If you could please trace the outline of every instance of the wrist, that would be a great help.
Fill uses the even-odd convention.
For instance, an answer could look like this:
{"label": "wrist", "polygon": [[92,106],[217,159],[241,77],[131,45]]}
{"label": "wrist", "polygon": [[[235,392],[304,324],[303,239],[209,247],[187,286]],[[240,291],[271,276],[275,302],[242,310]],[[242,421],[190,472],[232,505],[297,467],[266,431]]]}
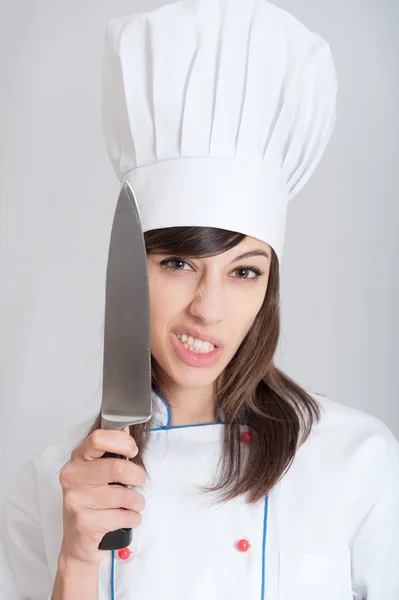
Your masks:
{"label": "wrist", "polygon": [[91,563],[83,562],[73,557],[65,555],[62,551],[58,558],[58,569],[51,598],[53,600],[76,600],[76,598],[85,598],[85,600],[98,600],[99,572],[99,565]]}
{"label": "wrist", "polygon": [[71,556],[65,554],[61,552],[58,558],[58,570],[63,577],[71,576],[72,575],[76,577],[82,576],[86,576],[90,574],[96,575],[99,573],[100,565],[96,563],[83,562]]}

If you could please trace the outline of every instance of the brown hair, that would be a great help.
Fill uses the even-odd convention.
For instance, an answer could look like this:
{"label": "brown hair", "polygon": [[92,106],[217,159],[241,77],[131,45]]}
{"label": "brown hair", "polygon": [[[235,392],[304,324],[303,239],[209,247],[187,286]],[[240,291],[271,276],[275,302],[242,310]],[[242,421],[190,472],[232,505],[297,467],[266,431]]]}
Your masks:
{"label": "brown hair", "polygon": [[[209,492],[221,492],[220,501],[227,501],[247,493],[248,503],[255,503],[265,497],[291,466],[297,449],[308,437],[314,423],[320,419],[320,410],[316,401],[297,384],[274,365],[273,360],[280,334],[280,289],[278,260],[273,250],[267,289],[263,303],[247,335],[217,382],[216,400],[223,416],[224,436],[220,476],[216,484],[202,489]],[[154,252],[186,258],[211,256],[230,250],[245,238],[244,234],[208,227],[175,227],[147,231],[144,236],[147,254]],[[143,425],[130,426],[130,432],[141,451],[132,461],[145,468],[142,457],[150,436],[150,428]],[[157,391],[162,387],[162,369],[152,356],[152,384]],[[252,443],[243,445],[240,438],[244,425],[248,426],[254,439]],[[101,427],[100,413],[88,434]]]}

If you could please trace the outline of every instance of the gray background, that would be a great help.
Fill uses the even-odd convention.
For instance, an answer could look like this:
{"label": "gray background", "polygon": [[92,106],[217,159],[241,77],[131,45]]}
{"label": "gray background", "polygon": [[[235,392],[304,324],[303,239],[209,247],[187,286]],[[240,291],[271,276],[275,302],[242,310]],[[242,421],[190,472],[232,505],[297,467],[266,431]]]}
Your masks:
{"label": "gray background", "polygon": [[[108,239],[118,186],[105,152],[100,123],[100,94],[103,36],[107,20],[126,13],[158,7],[165,1],[91,0],[0,0],[0,451],[3,456],[0,501],[21,463],[46,445],[64,435],[69,427],[99,410],[102,350],[101,326]],[[335,58],[339,80],[338,121],[332,141],[313,179],[296,198],[289,209],[282,275],[282,334],[277,363],[308,390],[320,393],[381,418],[399,437],[398,378],[399,335],[398,212],[398,107],[399,5],[396,0],[300,0],[275,1],[329,41]]]}

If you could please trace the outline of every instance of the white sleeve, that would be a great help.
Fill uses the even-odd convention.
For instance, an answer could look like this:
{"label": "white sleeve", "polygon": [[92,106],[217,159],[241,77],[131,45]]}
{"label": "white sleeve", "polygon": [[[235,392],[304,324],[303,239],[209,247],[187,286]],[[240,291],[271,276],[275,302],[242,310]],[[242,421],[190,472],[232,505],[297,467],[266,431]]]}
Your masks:
{"label": "white sleeve", "polygon": [[0,534],[0,598],[6,600],[51,600],[53,584],[46,558],[43,530],[41,522],[38,500],[36,470],[32,460],[23,465],[6,497],[1,521]]}
{"label": "white sleeve", "polygon": [[394,486],[372,508],[357,531],[352,548],[352,571],[353,589],[356,593],[355,600],[399,600],[399,479]]}

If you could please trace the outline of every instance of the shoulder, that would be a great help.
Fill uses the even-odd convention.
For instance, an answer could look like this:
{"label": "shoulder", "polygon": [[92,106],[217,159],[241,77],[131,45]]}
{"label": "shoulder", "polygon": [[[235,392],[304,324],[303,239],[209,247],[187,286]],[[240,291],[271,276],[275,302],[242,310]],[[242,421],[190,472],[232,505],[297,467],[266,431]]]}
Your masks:
{"label": "shoulder", "polygon": [[348,442],[356,442],[363,446],[365,444],[380,444],[397,451],[399,443],[391,430],[378,418],[361,410],[349,406],[322,395],[313,393],[310,394],[319,406],[321,414],[320,422],[315,427],[315,435],[318,436],[322,432],[331,436],[336,435],[343,443]]}
{"label": "shoulder", "polygon": [[348,406],[321,395],[312,393],[311,395],[318,405],[321,413],[320,421],[314,426],[310,436],[303,446],[304,454],[309,453],[314,456],[316,462],[322,461],[323,465],[329,465],[337,470],[348,485],[364,484],[364,492],[374,496],[381,496],[395,485],[399,477],[399,443],[391,430],[379,419],[363,411]]}
{"label": "shoulder", "polygon": [[27,573],[30,568],[29,591],[28,585],[21,581],[19,591],[21,596],[28,597],[35,588],[35,598],[47,597],[48,591],[45,586],[49,580],[49,572],[55,574],[57,570],[57,560],[63,538],[63,514],[62,490],[59,480],[59,474],[64,465],[68,462],[72,451],[86,436],[95,420],[95,416],[67,430],[67,434],[52,443],[23,463],[6,494],[1,517],[1,534],[0,547],[5,549],[4,559],[5,565],[13,565],[15,572],[22,566]]}

